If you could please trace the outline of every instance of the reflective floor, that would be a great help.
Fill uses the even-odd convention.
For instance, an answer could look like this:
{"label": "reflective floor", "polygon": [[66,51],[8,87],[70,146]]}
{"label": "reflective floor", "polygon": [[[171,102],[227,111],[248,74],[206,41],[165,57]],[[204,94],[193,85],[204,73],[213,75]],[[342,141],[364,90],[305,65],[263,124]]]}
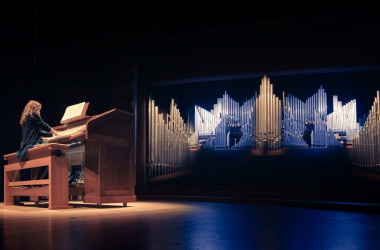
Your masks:
{"label": "reflective floor", "polygon": [[215,250],[232,249],[292,249],[308,250],[317,249],[380,249],[380,214],[372,214],[280,206],[247,204],[215,202],[193,201],[148,201],[144,200],[128,204],[125,208],[120,204],[104,204],[99,208],[92,204],[72,203],[73,208],[58,210],[48,210],[44,204],[37,206],[32,203],[21,206],[5,206],[0,203],[1,249],[114,249],[185,249]]}

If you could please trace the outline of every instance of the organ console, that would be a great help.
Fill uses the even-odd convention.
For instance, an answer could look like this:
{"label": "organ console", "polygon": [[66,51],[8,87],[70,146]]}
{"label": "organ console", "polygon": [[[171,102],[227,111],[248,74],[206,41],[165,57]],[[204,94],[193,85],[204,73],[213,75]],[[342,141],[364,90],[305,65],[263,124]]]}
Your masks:
{"label": "organ console", "polygon": [[78,118],[62,124],[53,128],[58,131],[60,135],[44,139],[49,143],[57,143],[70,145],[69,149],[64,152],[68,160],[69,173],[80,171],[84,177],[79,181],[72,182],[76,185],[70,185],[69,190],[69,196],[82,196],[84,203],[96,203],[99,207],[103,203],[123,203],[124,207],[129,202],[136,202],[135,188],[134,147],[134,117],[131,113],[118,109],[113,109],[98,115],[90,116],[83,115]]}

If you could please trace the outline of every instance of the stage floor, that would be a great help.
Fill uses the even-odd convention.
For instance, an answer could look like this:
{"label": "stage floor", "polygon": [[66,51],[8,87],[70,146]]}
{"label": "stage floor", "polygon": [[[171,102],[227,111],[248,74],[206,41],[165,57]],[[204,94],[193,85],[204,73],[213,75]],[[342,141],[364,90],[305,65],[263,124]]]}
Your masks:
{"label": "stage floor", "polygon": [[26,203],[22,206],[6,206],[0,203],[0,220],[2,237],[1,248],[6,250],[19,249],[161,249],[201,249],[219,250],[226,249],[292,249],[308,250],[317,249],[380,249],[380,214],[361,213],[282,206],[200,201],[154,201],[145,200],[130,203],[125,207],[120,204],[104,204],[99,208],[94,204],[85,204],[81,202],[69,202],[74,208],[58,210],[47,210],[47,204],[41,204],[37,206],[33,203]]}

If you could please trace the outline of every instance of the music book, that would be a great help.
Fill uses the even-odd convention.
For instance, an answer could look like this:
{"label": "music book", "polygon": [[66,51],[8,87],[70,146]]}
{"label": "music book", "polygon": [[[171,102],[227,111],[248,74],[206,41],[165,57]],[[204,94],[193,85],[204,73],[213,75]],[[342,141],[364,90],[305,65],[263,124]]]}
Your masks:
{"label": "music book", "polygon": [[89,103],[90,102],[83,102],[73,105],[67,107],[63,116],[60,122],[62,124],[66,124],[81,120],[90,117],[86,115],[86,114]]}

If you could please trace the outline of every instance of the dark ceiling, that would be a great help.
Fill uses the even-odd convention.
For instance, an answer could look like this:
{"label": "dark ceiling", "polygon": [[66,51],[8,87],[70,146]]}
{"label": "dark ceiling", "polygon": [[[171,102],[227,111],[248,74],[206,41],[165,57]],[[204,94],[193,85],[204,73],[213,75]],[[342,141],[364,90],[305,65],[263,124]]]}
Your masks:
{"label": "dark ceiling", "polygon": [[[69,96],[79,99],[85,99],[82,95],[86,91],[87,97],[105,93],[105,91],[94,92],[93,85],[116,86],[106,92],[118,93],[121,85],[132,83],[134,65],[138,67],[138,81],[147,84],[157,84],[196,78],[244,74],[272,74],[279,71],[305,72],[302,70],[327,69],[379,69],[380,61],[380,17],[376,1],[367,1],[353,2],[332,0],[315,2],[294,0],[286,1],[208,0],[197,0],[87,1],[7,1],[2,3],[0,11],[0,65],[3,69],[0,73],[1,80],[13,90],[6,92],[17,95],[19,87],[27,87],[29,91],[34,90],[32,83],[41,88],[63,86],[67,89],[76,88]],[[63,96],[61,101],[70,101],[67,96]]]}
{"label": "dark ceiling", "polygon": [[[36,1],[12,1],[2,4],[0,24],[1,55],[9,61],[27,62],[36,60],[42,62],[59,62],[87,57],[92,60],[96,57],[112,60],[116,55],[136,53],[143,55],[144,60],[150,60],[152,64],[160,64],[170,67],[187,68],[194,64],[208,64],[212,75],[217,67],[228,70],[231,60],[233,65],[231,72],[253,69],[257,71],[278,69],[297,68],[309,65],[309,67],[378,64],[380,18],[375,5],[369,2],[351,3],[344,1],[320,1],[312,4],[301,1],[258,1],[232,0],[210,1],[185,0],[169,1],[117,1]],[[196,66],[199,75],[207,74],[203,65]],[[179,58],[186,59],[186,63]]]}

